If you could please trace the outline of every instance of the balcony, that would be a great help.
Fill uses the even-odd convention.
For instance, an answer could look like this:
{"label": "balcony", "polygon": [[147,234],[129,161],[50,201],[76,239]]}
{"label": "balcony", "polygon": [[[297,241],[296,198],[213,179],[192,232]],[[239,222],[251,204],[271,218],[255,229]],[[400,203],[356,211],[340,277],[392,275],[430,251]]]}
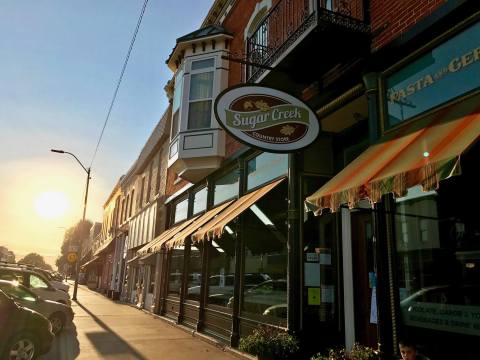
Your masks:
{"label": "balcony", "polygon": [[247,40],[247,56],[248,64],[246,74],[247,82],[269,82],[267,78],[271,68],[280,70],[284,69],[295,70],[297,78],[301,81],[306,77],[312,77],[312,72],[321,75],[354,54],[369,49],[370,30],[366,13],[365,0],[280,0],[269,12],[252,35]]}

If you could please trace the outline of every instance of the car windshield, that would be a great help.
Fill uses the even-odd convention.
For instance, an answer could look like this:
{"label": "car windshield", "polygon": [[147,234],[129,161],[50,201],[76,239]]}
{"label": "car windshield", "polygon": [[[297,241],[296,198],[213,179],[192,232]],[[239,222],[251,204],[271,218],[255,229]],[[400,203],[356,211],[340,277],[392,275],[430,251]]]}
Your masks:
{"label": "car windshield", "polygon": [[19,286],[14,284],[0,283],[0,289],[4,291],[8,295],[17,299],[29,301],[33,302],[37,300],[34,294],[23,288]]}

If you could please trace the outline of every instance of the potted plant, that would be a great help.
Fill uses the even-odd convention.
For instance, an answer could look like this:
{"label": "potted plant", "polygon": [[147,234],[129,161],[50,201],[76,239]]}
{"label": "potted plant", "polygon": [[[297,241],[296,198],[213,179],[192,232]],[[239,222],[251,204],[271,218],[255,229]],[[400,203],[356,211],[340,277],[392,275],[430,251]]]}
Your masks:
{"label": "potted plant", "polygon": [[256,355],[259,360],[293,359],[299,348],[297,339],[282,329],[263,325],[254,330],[252,334],[240,340],[239,349],[252,355]]}
{"label": "potted plant", "polygon": [[376,360],[380,359],[380,350],[374,350],[373,348],[355,343],[350,351],[343,349],[329,349],[327,356],[319,353],[312,357],[311,360]]}

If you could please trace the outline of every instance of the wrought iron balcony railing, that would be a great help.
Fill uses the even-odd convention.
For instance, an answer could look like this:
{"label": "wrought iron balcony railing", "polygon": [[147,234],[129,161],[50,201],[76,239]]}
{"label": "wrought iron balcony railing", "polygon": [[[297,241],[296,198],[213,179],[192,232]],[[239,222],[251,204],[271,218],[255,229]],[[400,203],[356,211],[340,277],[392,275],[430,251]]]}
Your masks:
{"label": "wrought iron balcony railing", "polygon": [[368,22],[366,21],[364,0],[280,0],[269,12],[252,35],[247,40],[247,59],[249,63],[247,67],[247,82],[254,82],[262,75],[266,68],[274,64],[291,45],[307,32],[320,24],[333,24],[364,33],[369,32]]}

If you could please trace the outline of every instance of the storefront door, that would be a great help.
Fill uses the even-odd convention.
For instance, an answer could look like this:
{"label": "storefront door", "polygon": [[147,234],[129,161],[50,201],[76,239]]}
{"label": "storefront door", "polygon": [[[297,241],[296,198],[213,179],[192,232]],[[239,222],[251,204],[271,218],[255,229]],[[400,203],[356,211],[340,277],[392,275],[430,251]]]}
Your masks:
{"label": "storefront door", "polygon": [[355,327],[355,340],[361,344],[376,348],[378,342],[377,338],[376,297],[376,278],[374,270],[372,212],[363,210],[357,211],[351,213],[352,229],[353,275],[354,297]]}

